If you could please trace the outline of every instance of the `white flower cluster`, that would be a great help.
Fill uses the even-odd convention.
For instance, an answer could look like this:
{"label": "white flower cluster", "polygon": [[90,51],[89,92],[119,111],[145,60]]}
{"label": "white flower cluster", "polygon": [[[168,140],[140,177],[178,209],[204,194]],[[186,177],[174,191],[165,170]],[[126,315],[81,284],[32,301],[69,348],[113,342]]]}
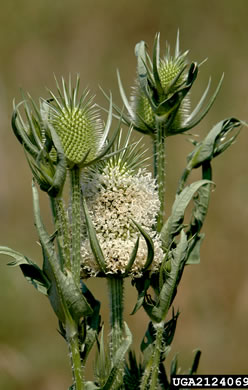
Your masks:
{"label": "white flower cluster", "polygon": [[[124,273],[137,239],[140,233],[132,221],[132,219],[142,226],[152,238],[154,243],[154,259],[150,268],[152,271],[156,271],[163,258],[163,253],[159,237],[153,228],[160,205],[155,182],[151,174],[144,169],[141,169],[136,173],[131,172],[123,167],[121,169],[118,164],[114,166],[109,163],[99,172],[92,173],[88,179],[83,181],[83,192],[86,199],[91,218],[105,259],[108,274]],[[82,244],[82,271],[94,277],[99,271],[99,267],[95,260],[90,247],[89,239],[86,236]],[[129,274],[135,277],[140,277],[147,257],[147,246],[143,237],[140,237],[139,246],[136,258]]]}

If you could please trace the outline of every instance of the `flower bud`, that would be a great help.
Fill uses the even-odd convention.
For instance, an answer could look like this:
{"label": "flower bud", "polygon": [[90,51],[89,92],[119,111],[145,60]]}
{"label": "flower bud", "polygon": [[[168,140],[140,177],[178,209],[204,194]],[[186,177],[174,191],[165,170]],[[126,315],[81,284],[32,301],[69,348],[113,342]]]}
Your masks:
{"label": "flower bud", "polygon": [[[185,87],[187,80],[187,74],[184,73],[187,63],[186,58],[187,52],[180,54],[178,41],[174,57],[170,55],[170,51],[168,46],[164,58],[158,57],[159,49],[159,36],[157,36],[155,42],[153,63],[146,53],[144,42],[137,44],[136,49],[136,54],[138,58],[138,66],[137,71],[138,75],[131,99],[131,110],[133,114],[132,119],[137,129],[140,128],[144,133],[148,128],[153,133],[156,128],[156,120],[163,121],[165,127],[168,127],[170,132],[175,132],[182,127],[187,117],[189,110],[189,97],[181,93]],[[150,66],[145,64],[148,57]],[[145,83],[144,80],[144,73],[145,75]]]}

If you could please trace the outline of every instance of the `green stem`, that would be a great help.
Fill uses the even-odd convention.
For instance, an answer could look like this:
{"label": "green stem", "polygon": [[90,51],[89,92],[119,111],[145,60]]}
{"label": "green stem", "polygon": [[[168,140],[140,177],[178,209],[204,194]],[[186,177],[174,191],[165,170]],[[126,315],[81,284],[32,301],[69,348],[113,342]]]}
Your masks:
{"label": "green stem", "polygon": [[165,208],[165,139],[164,132],[162,128],[161,123],[157,120],[156,138],[154,141],[154,151],[157,153],[154,157],[155,172],[158,186],[158,192],[160,203],[160,208],[159,213],[157,219],[157,231],[161,231],[164,222]]}
{"label": "green stem", "polygon": [[80,176],[80,169],[76,166],[70,170],[71,186],[71,193],[72,213],[71,218],[72,220],[71,225],[72,245],[71,268],[76,284],[80,285],[80,265],[81,253],[80,255],[81,249],[81,199]]}
{"label": "green stem", "polygon": [[157,178],[157,144],[155,140],[153,142],[153,163],[154,177]]}
{"label": "green stem", "polygon": [[177,194],[180,194],[183,189],[184,189],[185,183],[186,182],[188,177],[191,172],[191,169],[190,169],[186,167],[184,170],[179,182],[178,188],[177,190]]}
{"label": "green stem", "polygon": [[63,199],[59,198],[54,198],[50,197],[52,211],[55,225],[57,230],[58,238],[58,245],[60,257],[60,261],[62,269],[64,268],[71,270],[70,257],[70,242],[69,225],[68,216],[65,207]]}
{"label": "green stem", "polygon": [[84,390],[85,386],[84,387],[84,382],[82,366],[79,347],[78,336],[78,332],[76,324],[71,320],[67,325],[66,330],[66,332],[67,340],[70,352],[71,362],[73,374],[75,389],[76,390]]}
{"label": "green stem", "polygon": [[151,377],[150,386],[149,390],[156,390],[158,387],[158,377],[160,361],[161,351],[162,351],[163,337],[164,326],[163,322],[160,323],[155,325],[156,329],[156,338],[154,347],[153,358],[153,362],[151,372]]}
{"label": "green stem", "polygon": [[124,290],[123,285],[123,278],[114,277],[112,278],[108,278],[108,283],[110,298],[110,314],[111,336],[112,354],[113,356],[120,346],[122,341],[123,335],[123,294]]}
{"label": "green stem", "polygon": [[151,376],[152,362],[152,357],[148,362],[145,369],[143,374],[141,383],[140,388],[140,390],[148,390],[148,384],[150,376]]}
{"label": "green stem", "polygon": [[154,325],[154,326],[156,330],[156,339],[155,339],[153,352],[150,359],[149,360],[146,365],[145,371],[144,371],[140,388],[140,390],[157,390],[158,386],[158,377],[160,361],[163,339],[163,333],[164,325],[162,321],[161,323],[157,324]]}

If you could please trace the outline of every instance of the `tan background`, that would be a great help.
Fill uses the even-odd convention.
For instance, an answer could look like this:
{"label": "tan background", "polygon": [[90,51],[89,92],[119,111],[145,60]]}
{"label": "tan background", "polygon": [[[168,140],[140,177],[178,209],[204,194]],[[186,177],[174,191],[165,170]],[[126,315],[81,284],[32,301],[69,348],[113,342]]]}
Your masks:
{"label": "tan background", "polygon": [[[151,49],[155,33],[160,30],[163,49],[167,40],[174,46],[177,29],[180,28],[182,50],[190,49],[189,59],[200,62],[208,57],[207,63],[203,66],[191,94],[193,102],[197,101],[211,74],[215,86],[224,71],[225,75],[224,83],[215,105],[203,123],[194,130],[203,136],[218,121],[231,116],[248,120],[248,65],[247,24],[248,4],[247,0],[203,0],[138,0],[134,1],[90,0],[36,0],[2,1],[0,16],[0,237],[0,244],[11,246],[39,262],[41,257],[33,221],[31,199],[31,175],[20,146],[13,135],[10,124],[13,97],[20,99],[20,86],[29,91],[35,98],[46,95],[44,87],[54,88],[53,73],[67,77],[68,73],[80,72],[83,87],[88,85],[97,96],[99,104],[106,104],[98,88],[99,83],[105,90],[112,90],[116,102],[120,103],[116,77],[116,67],[120,70],[128,94],[135,76],[134,44],[144,39]],[[248,223],[248,134],[245,128],[235,145],[214,162],[214,177],[217,187],[212,196],[209,213],[204,229],[206,236],[202,249],[202,262],[200,266],[190,267],[186,269],[175,304],[181,311],[175,340],[170,358],[178,351],[181,370],[186,370],[191,362],[193,349],[199,347],[203,352],[199,372],[214,374],[248,373],[247,339],[248,317]],[[71,376],[66,345],[56,330],[57,324],[55,317],[45,298],[37,293],[24,279],[18,269],[6,268],[6,259],[2,257],[0,267],[0,388],[10,390],[66,390],[71,383]],[[167,214],[169,215],[178,179],[185,164],[185,158],[191,148],[184,135],[167,140]],[[142,311],[135,317],[128,316],[135,302],[136,294],[128,282],[126,290],[127,303],[126,316],[138,344],[147,325],[147,319]],[[104,281],[94,280],[90,285],[98,298],[106,297],[103,303],[103,316],[106,324],[108,317],[107,293]],[[43,211],[49,221],[49,204],[42,196]]]}

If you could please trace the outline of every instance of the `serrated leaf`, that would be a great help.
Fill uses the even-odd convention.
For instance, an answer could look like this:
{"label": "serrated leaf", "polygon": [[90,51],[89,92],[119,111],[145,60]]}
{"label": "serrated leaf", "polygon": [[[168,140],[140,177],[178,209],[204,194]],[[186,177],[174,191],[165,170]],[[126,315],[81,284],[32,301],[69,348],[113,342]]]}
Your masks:
{"label": "serrated leaf", "polygon": [[30,284],[31,283],[40,293],[47,295],[47,291],[50,285],[50,282],[42,270],[33,262],[28,258],[20,253],[10,248],[1,246],[0,249],[0,254],[6,255],[16,259],[13,261],[7,264],[12,267],[16,266],[20,266],[24,276]]}

